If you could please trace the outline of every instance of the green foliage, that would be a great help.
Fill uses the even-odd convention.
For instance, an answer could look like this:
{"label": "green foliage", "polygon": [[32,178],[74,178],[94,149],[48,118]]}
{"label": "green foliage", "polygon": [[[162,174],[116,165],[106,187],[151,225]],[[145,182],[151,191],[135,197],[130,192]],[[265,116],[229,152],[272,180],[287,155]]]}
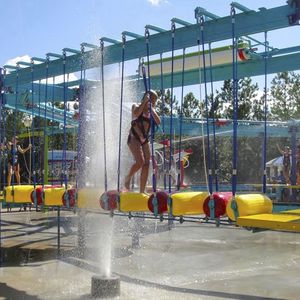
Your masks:
{"label": "green foliage", "polygon": [[[156,105],[156,109],[157,113],[161,116],[171,116],[171,92],[168,88],[163,95],[158,91],[159,98]],[[177,102],[176,97],[174,94],[173,99],[172,107],[173,115],[173,116],[177,116],[178,109],[178,100]]]}
{"label": "green foliage", "polygon": [[287,121],[293,119],[300,119],[300,74],[293,72],[283,72],[277,74],[274,78],[271,83],[270,96],[271,114],[271,118],[274,120]]}
{"label": "green foliage", "polygon": [[182,111],[183,117],[192,118],[199,118],[200,116],[201,107],[200,102],[199,100],[195,98],[194,94],[191,92],[189,92],[184,98],[182,106],[182,108],[178,107],[177,110],[177,114],[180,115],[182,109]]}
{"label": "green foliage", "polygon": [[[254,110],[253,103],[258,95],[258,84],[253,84],[251,78],[246,78],[238,80],[238,104],[237,119],[250,120],[256,119],[257,121],[261,116],[261,112],[259,104],[261,102],[257,102]],[[229,119],[233,119],[233,84],[231,80],[225,80],[223,86],[221,87],[221,91],[216,90],[216,95],[214,101],[214,107],[210,104],[210,114],[211,116],[214,110],[216,118],[220,117]],[[210,99],[211,102],[211,96]]]}

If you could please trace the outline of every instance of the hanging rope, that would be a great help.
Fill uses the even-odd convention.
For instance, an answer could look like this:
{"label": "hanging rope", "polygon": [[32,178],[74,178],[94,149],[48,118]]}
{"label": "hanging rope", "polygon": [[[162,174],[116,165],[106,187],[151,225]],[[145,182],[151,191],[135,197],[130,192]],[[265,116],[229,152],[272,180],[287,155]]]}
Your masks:
{"label": "hanging rope", "polygon": [[233,83],[233,95],[232,93],[233,99],[233,146],[232,144],[233,151],[232,166],[233,164],[232,177],[232,189],[233,197],[235,197],[237,184],[237,116],[238,108],[237,85],[237,56],[236,58],[237,50],[237,40],[235,34],[235,11],[234,7],[231,7],[231,11],[230,13],[232,20],[232,61]]}
{"label": "hanging rope", "polygon": [[12,188],[13,202],[14,200],[14,191],[15,179],[15,175],[14,166],[16,162],[17,147],[15,139],[16,137],[16,128],[17,116],[17,112],[19,93],[19,73],[20,67],[18,63],[17,65],[16,74],[16,78],[15,105],[15,110],[13,116],[13,143],[11,146],[12,159],[11,172],[11,182]]}
{"label": "hanging rope", "polygon": [[[52,124],[51,133],[52,139],[51,148],[51,185],[55,184],[54,183],[54,147],[55,143],[54,138],[54,115],[55,97],[55,77],[53,77],[52,88],[52,95],[51,99],[52,109]],[[49,59],[49,57],[46,58]]]}
{"label": "hanging rope", "polygon": [[184,94],[184,88],[185,80],[184,82],[185,76],[184,78],[185,72],[185,48],[183,48],[182,68],[182,75],[181,94],[180,114],[179,119],[179,144],[178,148],[179,154],[179,161],[178,159],[179,165],[179,171],[177,177],[177,189],[179,192],[181,185],[181,177],[184,175],[180,173],[182,169],[181,166],[181,160],[182,140],[182,136],[183,118],[183,114]]}
{"label": "hanging rope", "polygon": [[[31,104],[31,118],[32,122],[31,123],[31,127],[30,132],[31,130],[32,148],[31,147],[32,155],[32,159],[30,168],[33,170],[32,175],[34,189],[35,191],[37,181],[36,174],[35,152],[35,135],[34,116],[35,98],[35,94],[34,75],[34,60],[31,60],[31,90],[32,95]],[[34,202],[34,206],[37,207],[38,203],[37,202],[36,192],[33,193]]]}
{"label": "hanging rope", "polygon": [[[204,172],[205,182],[207,190],[209,190],[208,181],[207,171],[206,162],[206,152],[205,148],[204,129],[204,124],[203,111],[201,107],[200,108],[200,116],[202,143],[203,162],[203,166]],[[199,95],[200,101],[202,98],[202,91],[201,84],[202,86],[201,67],[201,56],[200,43],[201,35],[200,37],[201,30],[199,30],[199,36],[197,40],[198,56],[198,66],[199,86]],[[199,28],[201,25],[200,18],[202,17],[198,16],[197,15],[196,21],[197,19],[197,24],[199,24]]]}
{"label": "hanging rope", "polygon": [[[3,155],[5,147],[4,149],[4,147],[5,143],[3,142],[2,127],[5,122],[3,118],[3,114],[4,96],[4,71],[1,67],[0,70],[0,115],[1,119],[0,120],[0,147],[1,147],[0,151],[1,155],[0,159],[0,163],[1,177],[2,175],[2,167],[5,168],[5,164],[3,167],[2,164],[2,158],[3,156],[5,161],[5,156]],[[0,209],[0,268],[2,265],[2,220],[1,211],[2,209]],[[2,204],[1,203],[1,208],[2,208]],[[4,190],[4,186],[3,184],[3,188]]]}
{"label": "hanging rope", "polygon": [[[48,92],[48,86],[49,68],[49,59],[47,59],[46,62],[46,72],[45,77],[46,75],[45,81],[46,79],[45,86],[45,104],[44,117],[43,132],[44,150],[44,156],[45,154],[45,149],[47,149],[46,145],[47,129],[47,110]],[[45,162],[45,158],[43,162],[42,179],[42,186],[44,189],[45,181],[45,167],[46,169]],[[48,164],[48,161],[47,162]]]}
{"label": "hanging rope", "polygon": [[105,192],[106,192],[108,187],[107,180],[107,166],[106,139],[106,121],[105,102],[105,95],[104,68],[104,44],[103,40],[100,41],[101,59],[101,88],[102,94],[101,92],[102,100],[102,114],[103,134],[103,145],[104,149],[103,153],[104,157],[103,156],[104,162],[104,184]]}
{"label": "hanging rope", "polygon": [[[152,112],[152,102],[150,98],[149,99],[150,120],[151,131],[150,138],[151,151],[152,171],[153,169],[152,176],[152,187],[154,195],[155,198],[156,196],[157,186],[155,170],[156,167],[155,162],[154,140],[155,128],[155,123],[154,118]],[[147,27],[145,31],[146,51],[147,59],[148,70],[147,68],[148,74],[148,83],[145,87],[146,92],[149,92],[151,89],[150,65],[149,41],[150,34],[148,28]]]}
{"label": "hanging rope", "polygon": [[3,133],[1,141],[3,149],[2,148],[3,158],[3,175],[2,173],[3,179],[2,178],[3,185],[3,189],[6,185],[6,171],[8,152],[7,154],[7,149],[6,144],[7,146],[6,133],[6,114],[4,108],[3,110],[4,102],[4,96],[6,92],[5,87],[6,71],[5,67],[4,69],[1,69],[2,84],[1,97],[1,117],[3,129]]}
{"label": "hanging rope", "polygon": [[[40,147],[41,143],[41,137],[39,134],[38,139],[38,143],[39,145],[37,153],[38,158],[37,158],[39,170],[38,168],[38,175],[39,175],[38,179],[38,183],[41,184],[42,180],[42,163],[41,159],[42,159],[41,151]],[[41,118],[41,80],[39,80],[38,89],[38,121],[37,126],[38,124],[38,130],[40,130]]]}
{"label": "hanging rope", "polygon": [[218,149],[216,139],[216,135],[215,116],[215,111],[214,92],[213,80],[212,69],[212,54],[211,43],[209,43],[209,53],[210,71],[210,75],[211,91],[212,99],[211,97],[212,115],[213,133],[214,153],[214,163],[215,177],[214,175],[215,181],[215,190],[217,191],[219,190],[219,186],[218,173],[219,172],[218,167]]}
{"label": "hanging rope", "polygon": [[206,65],[205,53],[204,34],[204,18],[202,15],[200,21],[201,38],[202,50],[203,70],[205,98],[206,121],[206,125],[207,131],[206,129],[207,137],[207,148],[208,168],[208,182],[209,192],[211,196],[212,194],[212,179],[211,158],[210,140],[209,119],[208,98],[207,86]]}
{"label": "hanging rope", "polygon": [[171,28],[172,41],[171,44],[171,87],[170,85],[171,90],[170,109],[170,133],[169,160],[168,179],[169,187],[168,191],[170,195],[172,191],[172,178],[171,171],[173,159],[173,145],[172,141],[173,129],[173,105],[174,85],[174,53],[175,37],[175,33],[176,27],[175,22],[172,21]]}
{"label": "hanging rope", "polygon": [[62,163],[62,185],[63,183],[65,185],[65,189],[67,189],[68,178],[66,177],[68,176],[67,171],[66,152],[67,146],[67,130],[66,132],[67,126],[67,102],[66,91],[67,87],[66,82],[66,52],[64,49],[63,54],[63,103],[64,107],[63,122],[63,144]]}
{"label": "hanging rope", "polygon": [[[85,60],[84,58],[85,48],[83,44],[81,46],[80,73],[80,77],[79,96],[79,112],[78,125],[77,146],[77,168],[75,185],[76,187],[76,192],[78,189],[83,187],[82,180],[81,181],[79,177],[84,177],[82,173],[83,172],[85,173],[84,154],[83,156],[84,151],[83,148],[85,143],[84,142],[82,137],[84,136],[83,131],[83,122],[84,118],[83,116],[84,114],[83,107],[85,91]],[[79,174],[78,170],[81,170],[81,173]],[[77,191],[76,194],[77,196]]]}
{"label": "hanging rope", "polygon": [[166,163],[166,146],[165,142],[166,138],[165,133],[165,98],[164,89],[163,63],[162,52],[160,55],[160,73],[161,87],[161,91],[162,111],[162,125],[163,137],[162,135],[163,141],[163,178],[164,190],[166,190],[167,186],[167,182]]}
{"label": "hanging rope", "polygon": [[118,175],[117,182],[117,191],[120,192],[120,188],[121,164],[121,151],[122,143],[121,139],[122,135],[122,128],[123,110],[124,82],[124,75],[125,55],[125,51],[126,37],[123,33],[122,38],[122,54],[121,73],[121,85],[120,104],[120,112],[119,131],[119,141],[118,158],[118,162],[117,177]]}
{"label": "hanging rope", "polygon": [[267,33],[266,31],[264,35],[265,39],[264,42],[265,46],[264,67],[264,129],[263,150],[263,193],[266,193],[267,175],[266,165],[267,161],[267,116],[268,112],[267,97],[267,90],[268,86],[267,79],[267,73],[268,71],[267,66],[268,68],[267,61],[268,57],[267,53],[269,48],[268,45],[267,37]]}

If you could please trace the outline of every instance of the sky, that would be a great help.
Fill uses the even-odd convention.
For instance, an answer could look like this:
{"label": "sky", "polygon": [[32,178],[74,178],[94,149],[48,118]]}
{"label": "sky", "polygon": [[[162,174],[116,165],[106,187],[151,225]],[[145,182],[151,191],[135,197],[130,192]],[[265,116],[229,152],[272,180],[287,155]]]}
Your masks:
{"label": "sky", "polygon": [[[145,0],[75,0],[1,0],[1,19],[0,34],[1,38],[0,67],[17,57],[28,56],[45,57],[45,53],[52,52],[61,53],[62,49],[66,47],[80,49],[80,43],[85,42],[99,44],[99,38],[104,36],[120,40],[122,31],[126,30],[144,35],[144,26],[149,23],[169,30],[171,25],[170,20],[175,17],[194,23],[194,10],[198,5],[213,13],[222,16],[229,15],[231,1],[225,0]],[[285,29],[281,34],[270,34],[271,45],[281,48],[282,47],[298,45],[300,41],[299,26],[298,27]],[[285,0],[239,0],[241,4],[255,10],[261,7],[268,8],[285,5]],[[263,40],[262,34],[259,38]]]}

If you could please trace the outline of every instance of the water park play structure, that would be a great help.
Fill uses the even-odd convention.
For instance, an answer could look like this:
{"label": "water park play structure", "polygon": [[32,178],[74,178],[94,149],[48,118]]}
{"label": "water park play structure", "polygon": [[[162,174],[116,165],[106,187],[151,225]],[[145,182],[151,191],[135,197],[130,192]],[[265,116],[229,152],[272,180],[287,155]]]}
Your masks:
{"label": "water park play structure", "polygon": [[[300,69],[300,46],[278,49],[271,46],[267,39],[267,32],[296,25],[300,17],[300,0],[290,0],[286,5],[270,9],[262,8],[255,12],[235,2],[231,3],[230,16],[219,17],[199,7],[195,9],[195,24],[173,17],[170,31],[151,25],[145,25],[145,35],[124,31],[120,41],[102,36],[99,46],[83,42],[80,50],[64,48],[62,54],[48,53],[45,58],[32,57],[31,62],[19,61],[16,66],[5,65],[1,69],[1,144],[5,145],[7,136],[17,136],[17,117],[14,113],[14,128],[6,128],[5,124],[8,111],[20,111],[30,116],[32,120],[38,117],[42,120],[42,136],[45,140],[50,135],[61,134],[63,140],[62,151],[61,181],[59,185],[50,185],[45,174],[45,168],[41,171],[42,177],[37,181],[37,173],[33,168],[31,184],[17,186],[14,180],[11,186],[3,188],[3,202],[10,204],[30,204],[57,207],[59,213],[61,208],[90,209],[90,203],[95,202],[111,214],[123,213],[131,217],[139,217],[141,212],[150,217],[183,222],[195,216],[204,216],[208,220],[213,220],[219,226],[225,215],[239,226],[255,229],[274,229],[300,232],[300,209],[283,209],[279,212],[273,212],[278,208],[267,195],[267,176],[266,165],[267,137],[277,137],[290,136],[292,149],[292,188],[296,188],[296,154],[298,122],[267,122],[267,74]],[[178,118],[173,117],[173,107],[171,102],[171,117],[162,116],[162,130],[164,138],[169,137],[168,150],[163,143],[160,153],[163,157],[162,164],[176,160],[184,165],[183,140],[184,136],[198,136],[205,140],[207,150],[204,157],[207,171],[207,185],[203,191],[182,190],[182,168],[176,173],[175,184],[171,173],[172,163],[168,163],[163,171],[163,187],[157,186],[156,171],[152,172],[152,195],[122,190],[121,175],[123,160],[121,150],[124,146],[124,117],[129,91],[131,99],[138,99],[143,92],[153,89],[160,91],[164,102],[164,89],[170,89],[172,100],[175,88],[181,89],[181,108],[185,85],[197,85],[204,90],[205,109],[208,110],[208,85],[213,92],[213,82],[229,79],[234,83],[232,92],[234,116],[233,120],[221,120],[205,118],[200,120],[190,120],[182,118],[182,109]],[[262,136],[263,150],[262,155],[261,192],[237,191],[238,183],[237,136],[258,136]],[[237,84],[239,78],[265,75],[265,122],[237,121],[238,102]],[[217,180],[218,171],[213,169],[211,150],[217,135],[232,137],[232,183],[230,191],[223,191],[212,183]],[[68,131],[74,131],[74,127],[77,133],[77,167],[80,171],[73,187],[69,183],[69,173],[66,161]],[[92,164],[100,159],[103,172],[102,183],[88,182],[87,178],[91,168],[86,158],[91,156]],[[113,106],[114,123],[119,123],[113,151],[109,139],[108,113]],[[117,152],[114,182],[108,178],[109,167],[108,162],[111,151]],[[120,67],[117,78],[106,78],[107,68],[116,64]],[[150,138],[153,170],[155,170],[154,147],[155,131],[152,126]],[[119,99],[119,103],[107,103],[107,98],[112,86]],[[138,73],[127,75],[125,68],[128,63],[138,64]],[[101,137],[101,151],[96,158],[92,154],[97,139]],[[79,111],[68,111],[68,105],[77,98],[79,105]],[[230,39],[230,45],[212,48],[213,44]],[[264,41],[260,42],[250,35],[264,32]],[[35,121],[29,127],[34,146]],[[73,81],[68,80],[70,73],[79,74],[80,79]],[[100,76],[98,80],[89,79],[94,71]],[[98,96],[97,103],[90,103],[96,92]],[[178,137],[176,145],[172,137],[175,130]],[[63,108],[56,108],[57,101],[63,103]],[[2,177],[5,184],[6,172],[4,167]],[[57,82],[57,76],[62,76],[62,82]],[[166,52],[171,52],[170,56],[162,57]],[[100,102],[101,109],[95,111]],[[49,122],[57,126],[49,126]]]}

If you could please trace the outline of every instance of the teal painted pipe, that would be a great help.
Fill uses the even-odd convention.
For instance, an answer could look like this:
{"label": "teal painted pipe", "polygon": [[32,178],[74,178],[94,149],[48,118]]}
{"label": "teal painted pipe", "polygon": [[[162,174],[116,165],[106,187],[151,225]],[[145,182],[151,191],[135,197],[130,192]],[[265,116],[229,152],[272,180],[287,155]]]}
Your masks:
{"label": "teal painted pipe", "polygon": [[[237,36],[244,36],[267,31],[288,27],[289,23],[287,16],[294,13],[295,9],[287,5],[279,7],[273,8],[251,13],[240,13],[235,16],[236,25],[235,27]],[[232,34],[231,29],[231,16],[207,22],[205,28],[206,43],[230,39]],[[199,35],[199,24],[187,26],[176,29],[176,37],[174,50],[196,46]],[[158,54],[170,51],[171,43],[171,32],[169,31],[151,35],[151,40],[150,55]],[[145,38],[131,40],[126,42],[126,60],[137,59],[146,55]],[[107,46],[105,51],[104,64],[120,63],[122,56],[122,43]],[[96,49],[84,53],[85,67],[88,68],[98,67],[100,64],[100,50]],[[80,70],[81,55],[76,54],[66,57],[66,73],[76,72]],[[61,75],[62,65],[62,58],[49,62],[49,77]],[[22,84],[31,82],[31,77],[29,68],[25,68],[19,71],[19,84]],[[34,81],[45,78],[45,64],[38,64],[35,69]],[[9,86],[15,84],[16,72],[6,75],[6,84]],[[230,72],[225,76],[229,77]],[[106,39],[107,41],[112,39]]]}

